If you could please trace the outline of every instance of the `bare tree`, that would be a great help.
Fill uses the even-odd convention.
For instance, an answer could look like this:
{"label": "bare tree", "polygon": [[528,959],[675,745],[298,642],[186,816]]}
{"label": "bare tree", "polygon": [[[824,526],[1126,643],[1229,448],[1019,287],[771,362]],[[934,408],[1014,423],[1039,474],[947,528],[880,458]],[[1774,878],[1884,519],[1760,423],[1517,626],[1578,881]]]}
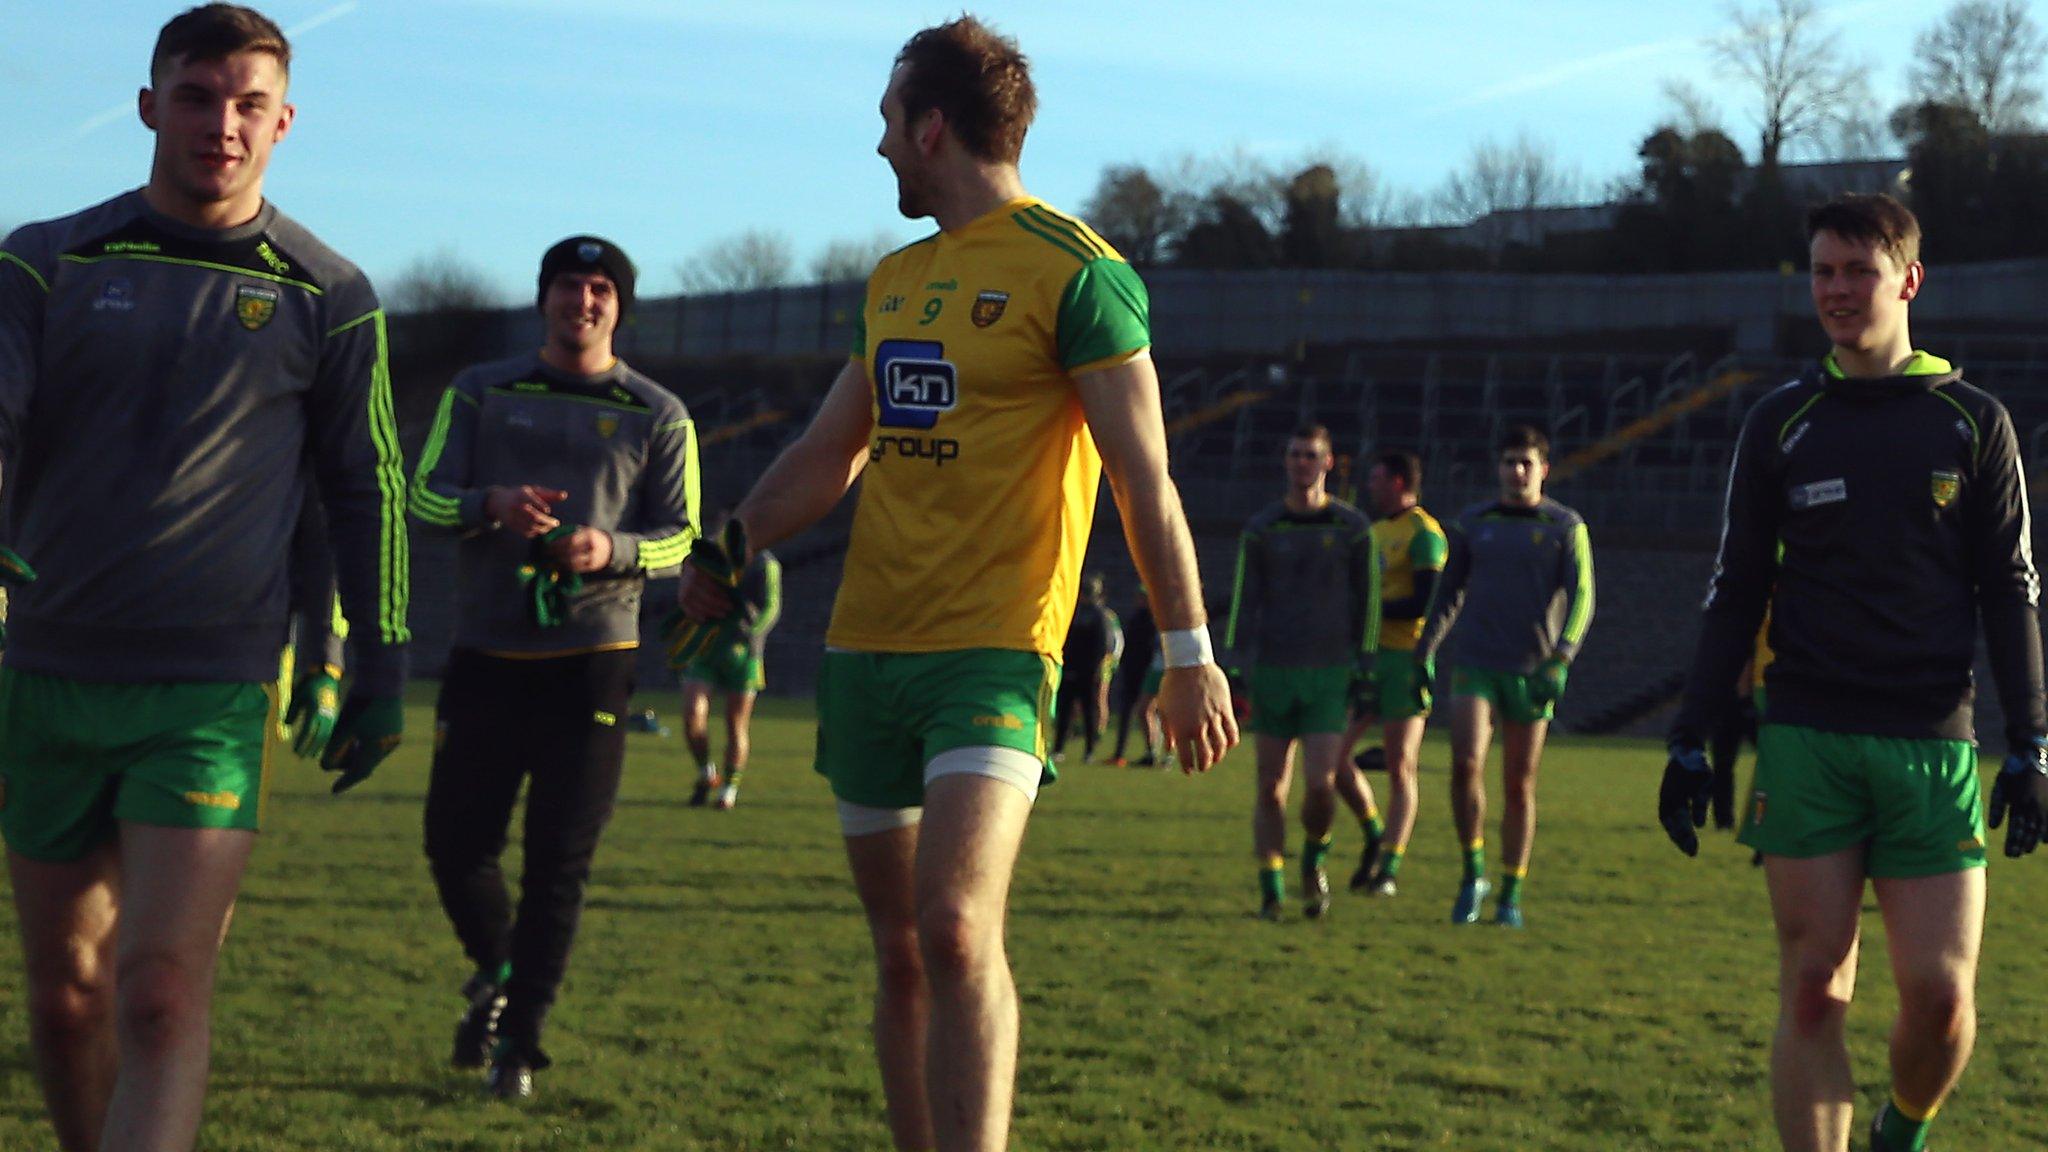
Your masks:
{"label": "bare tree", "polygon": [[1749,85],[1755,103],[1754,114],[1759,131],[1758,167],[1775,170],[1788,146],[1819,133],[1867,94],[1857,70],[1841,58],[1836,33],[1824,24],[1816,0],[1762,0],[1754,10],[1737,6],[1728,10],[1732,28],[1710,44],[1721,70]]}
{"label": "bare tree", "polygon": [[690,294],[742,291],[780,286],[792,281],[794,265],[793,244],[785,234],[761,229],[750,229],[739,234],[709,243],[691,258],[678,264],[675,271],[681,290]]}
{"label": "bare tree", "polygon": [[810,265],[811,274],[816,281],[823,283],[865,279],[882,257],[900,246],[899,240],[887,230],[878,230],[865,239],[840,239],[831,241],[815,256]]}
{"label": "bare tree", "polygon": [[393,313],[435,313],[491,310],[501,306],[502,299],[484,272],[465,262],[451,247],[443,247],[412,260],[395,278],[383,287],[381,294]]}
{"label": "bare tree", "polygon": [[1168,191],[1142,165],[1122,165],[1106,168],[1083,211],[1089,223],[1134,265],[1144,267],[1163,261],[1190,224],[1191,213],[1178,194]]}
{"label": "bare tree", "polygon": [[2029,129],[2043,104],[2043,93],[2037,82],[2048,42],[2024,0],[1961,0],[1918,36],[1911,79],[1914,102],[1946,104],[1970,109],[1991,133],[2011,133]]}
{"label": "bare tree", "polygon": [[1688,137],[1710,131],[1725,132],[1723,117],[1719,108],[1703,89],[1684,79],[1668,78],[1660,85],[1660,92],[1671,110],[1662,122]]}
{"label": "bare tree", "polygon": [[1533,234],[1518,237],[1518,222],[1511,216],[1570,201],[1582,192],[1584,182],[1576,172],[1560,164],[1551,148],[1524,132],[1508,143],[1485,140],[1474,147],[1463,166],[1449,175],[1438,197],[1444,219],[1480,225],[1484,246],[1495,252],[1512,239],[1534,240]]}

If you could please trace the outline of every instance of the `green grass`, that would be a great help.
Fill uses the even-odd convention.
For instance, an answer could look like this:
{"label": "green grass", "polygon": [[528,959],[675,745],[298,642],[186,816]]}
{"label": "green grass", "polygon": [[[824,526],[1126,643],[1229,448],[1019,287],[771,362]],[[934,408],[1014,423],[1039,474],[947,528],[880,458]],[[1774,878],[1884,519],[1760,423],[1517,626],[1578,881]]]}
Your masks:
{"label": "green grass", "polygon": [[[1542,784],[1541,827],[1523,934],[1446,923],[1457,872],[1440,743],[1426,748],[1422,820],[1394,900],[1340,895],[1324,922],[1257,923],[1249,841],[1250,755],[1242,749],[1209,776],[1076,766],[1042,796],[1014,888],[1010,946],[1025,1009],[1014,1146],[1030,1149],[1748,1150],[1770,1146],[1765,1074],[1776,971],[1761,878],[1727,836],[1711,834],[1699,861],[1677,856],[1649,820],[1659,750],[1641,742],[1562,739],[1551,747]],[[486,1104],[476,1078],[443,1065],[465,966],[434,898],[418,844],[431,720],[420,696],[407,746],[359,793],[333,800],[313,766],[289,762],[272,785],[270,815],[223,960],[212,1090],[201,1146],[211,1150],[880,1149],[888,1143],[866,1029],[872,961],[825,785],[809,771],[809,708],[767,701],[741,808],[728,814],[685,808],[689,777],[680,739],[633,736],[623,800],[598,858],[581,937],[547,1043],[557,1061],[528,1107]],[[2045,862],[1994,862],[1978,1057],[1936,1129],[1942,1146],[2016,1148],[2047,1105],[2040,985]],[[0,1149],[50,1147],[27,1057],[17,967],[0,981]],[[1851,1038],[1864,1108],[1881,1093],[1891,996],[1880,923],[1870,914]],[[1346,818],[1333,862],[1340,887],[1360,841]]]}

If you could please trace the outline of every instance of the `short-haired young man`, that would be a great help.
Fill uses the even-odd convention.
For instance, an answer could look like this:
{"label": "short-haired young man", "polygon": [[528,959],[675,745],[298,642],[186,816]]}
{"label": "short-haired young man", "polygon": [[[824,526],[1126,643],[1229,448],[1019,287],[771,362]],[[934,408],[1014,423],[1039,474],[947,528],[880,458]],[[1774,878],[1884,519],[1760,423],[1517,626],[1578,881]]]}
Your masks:
{"label": "short-haired young man", "polygon": [[1253,831],[1263,918],[1282,916],[1285,884],[1285,811],[1297,744],[1304,767],[1303,913],[1319,918],[1330,906],[1326,868],[1337,801],[1337,779],[1350,703],[1375,676],[1380,604],[1380,568],[1367,515],[1325,491],[1332,460],[1328,430],[1315,424],[1298,429],[1286,443],[1282,465],[1287,487],[1283,498],[1254,515],[1241,534],[1226,647],[1248,675],[1257,769]]}
{"label": "short-haired young man", "polygon": [[[443,906],[475,971],[463,990],[469,1006],[457,1027],[452,1062],[463,1068],[490,1063],[486,1087],[499,1098],[531,1096],[534,1073],[549,1066],[538,1042],[566,969],[594,853],[614,807],[624,761],[625,717],[633,690],[641,594],[648,574],[677,567],[696,535],[699,491],[694,424],[679,399],[614,356],[613,335],[632,302],[636,270],[623,251],[598,236],[573,236],[550,247],[541,261],[537,292],[546,338],[539,352],[465,369],[445,390],[412,484],[411,510],[421,524],[458,535],[455,636],[436,707],[437,739],[425,809],[425,849]],[[520,901],[514,915],[499,862],[522,781],[528,785]]]}
{"label": "short-haired young man", "polygon": [[1485,815],[1484,766],[1494,728],[1502,732],[1504,799],[1501,828],[1504,879],[1496,905],[1495,922],[1508,928],[1522,927],[1521,894],[1534,844],[1536,779],[1549,723],[1565,687],[1568,667],[1584,640],[1594,612],[1593,566],[1587,527],[1577,512],[1544,495],[1551,446],[1546,435],[1531,426],[1508,427],[1497,446],[1498,499],[1469,506],[1448,527],[1448,555],[1429,614],[1414,649],[1416,671],[1424,682],[1433,679],[1435,654],[1457,624],[1451,690],[1453,815],[1464,854],[1464,874],[1451,913],[1454,924],[1473,924],[1491,887],[1485,875],[1483,828]]}
{"label": "short-haired young man", "polygon": [[[1226,684],[1210,653],[1193,547],[1170,477],[1142,282],[1091,229],[1025,193],[1017,163],[1037,100],[1016,43],[965,17],[918,33],[900,51],[882,100],[880,153],[895,173],[900,211],[936,219],[940,232],[883,258],[869,279],[850,360],[807,430],[763,475],[734,515],[752,546],[770,546],[818,520],[864,476],[821,676],[817,769],[830,780],[879,964],[874,1036],[897,1147],[989,1152],[1006,1147],[1016,1066],[1019,1006],[1004,947],[1006,899],[1024,829],[1042,779],[1050,779],[1045,730],[1101,473],[1107,472],[1133,555],[1159,616],[1167,662],[1160,707],[1185,769],[1206,769],[1236,741]],[[716,575],[734,564],[725,540],[687,568],[678,597],[695,620],[717,619],[731,607]]]}
{"label": "short-haired young man", "polygon": [[[1377,454],[1368,472],[1367,486],[1373,541],[1382,566],[1377,697],[1362,702],[1343,746],[1349,750],[1356,738],[1356,730],[1373,721],[1380,723],[1388,797],[1381,834],[1368,837],[1368,848],[1349,886],[1379,895],[1393,895],[1415,821],[1418,798],[1417,765],[1421,740],[1432,703],[1430,687],[1418,674],[1413,656],[1449,546],[1441,524],[1419,504],[1423,465],[1415,452],[1388,449]],[[1359,786],[1371,807],[1370,791],[1361,778]]]}
{"label": "short-haired young man", "polygon": [[[758,694],[765,686],[765,647],[768,636],[780,619],[782,604],[782,566],[772,552],[758,549],[740,573],[735,595],[739,606],[730,631],[680,670],[683,734],[699,773],[688,803],[695,808],[709,803],[718,811],[735,808],[751,750],[751,717]],[[722,766],[712,759],[709,720],[712,693],[722,694],[727,756]],[[707,524],[708,535],[720,535],[730,513],[720,513]]]}
{"label": "short-haired young man", "polygon": [[191,1148],[205,1093],[216,960],[261,817],[264,777],[279,749],[276,681],[290,608],[288,547],[306,495],[307,460],[326,511],[342,600],[355,627],[352,683],[324,760],[346,788],[366,777],[399,739],[406,625],[407,556],[400,465],[386,360],[384,315],[365,276],[263,198],[271,151],[290,130],[289,47],[274,22],[249,9],[216,3],[180,14],[161,29],[137,111],[156,139],[147,185],[69,217],[24,226],[0,244],[0,470],[11,489],[12,543],[41,575],[14,592],[0,689],[0,814],[25,958],[32,1050],[60,1148]]}
{"label": "short-haired young man", "polygon": [[2011,418],[1999,401],[1966,383],[1955,366],[1911,345],[1909,307],[1924,285],[1917,220],[1885,195],[1841,195],[1809,214],[1811,300],[1832,348],[1810,372],[1761,398],[1745,420],[1731,470],[1721,546],[1659,800],[1660,820],[1682,850],[1694,855],[1712,783],[1702,746],[1769,610],[1769,662],[1753,789],[1738,838],[1762,854],[1780,951],[1779,1013],[1771,1065],[1773,1110],[1782,1146],[1791,1152],[1845,1152],[1856,1090],[1843,1030],[1856,976],[1863,891],[1873,888],[1884,923],[1900,1005],[1890,1042],[1891,1091],[1870,1129],[1872,1152],[1918,1152],[1929,1123],[1960,1078],[1975,1039],[1975,983],[1985,904],[1985,837],[1973,727],[1972,653],[1980,619],[2006,721],[2004,761],[1991,794],[1992,825],[2010,811],[2006,855],[2032,852],[2048,818],[2048,741],[2027,488]]}

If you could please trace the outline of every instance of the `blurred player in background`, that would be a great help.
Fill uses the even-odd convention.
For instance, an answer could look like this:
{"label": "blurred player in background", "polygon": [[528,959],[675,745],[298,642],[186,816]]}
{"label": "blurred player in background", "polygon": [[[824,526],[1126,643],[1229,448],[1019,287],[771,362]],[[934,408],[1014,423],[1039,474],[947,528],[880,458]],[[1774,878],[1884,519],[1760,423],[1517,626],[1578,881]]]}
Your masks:
{"label": "blurred player in background", "polygon": [[1092,762],[1096,745],[1104,729],[1111,681],[1124,650],[1124,636],[1119,617],[1107,606],[1104,578],[1097,573],[1087,575],[1063,648],[1062,676],[1056,703],[1054,758],[1060,760],[1074,719],[1081,722],[1084,747],[1083,763]]}
{"label": "blurred player in background", "polygon": [[[699,772],[688,804],[701,807],[709,800],[717,810],[730,810],[736,805],[741,781],[749,760],[751,719],[757,694],[765,687],[765,647],[768,635],[780,619],[782,604],[782,567],[773,554],[764,549],[756,552],[741,573],[732,630],[681,671],[681,685],[684,735]],[[709,729],[710,702],[713,691],[722,694],[727,756],[722,767],[712,759]],[[721,534],[730,514],[722,511],[709,523],[709,535]]]}
{"label": "blurred player in background", "polygon": [[1453,923],[1474,923],[1490,886],[1486,877],[1483,832],[1485,812],[1484,766],[1495,727],[1503,733],[1504,799],[1501,828],[1504,879],[1496,905],[1495,922],[1514,929],[1523,926],[1521,897],[1534,842],[1536,777],[1549,724],[1594,612],[1594,581],[1589,536],[1582,517],[1543,493],[1551,449],[1547,436],[1531,426],[1509,427],[1496,448],[1500,498],[1467,507],[1448,528],[1448,556],[1427,620],[1414,647],[1414,669],[1420,683],[1433,681],[1435,655],[1456,624],[1456,667],[1452,680],[1452,801],[1458,836],[1464,851],[1464,873],[1452,913]]}
{"label": "blurred player in background", "polygon": [[1153,706],[1161,670],[1157,631],[1146,592],[1141,583],[1132,611],[1123,618],[1124,650],[1128,657],[1120,661],[1112,683],[1113,712],[1117,722],[1117,739],[1109,762],[1115,766],[1126,766],[1127,740],[1133,718],[1138,720],[1144,751],[1136,764],[1149,767],[1156,763],[1159,738],[1157,714]]}
{"label": "blurred player in background", "polygon": [[1283,463],[1287,489],[1283,499],[1256,514],[1242,531],[1226,646],[1236,664],[1249,670],[1251,713],[1248,727],[1256,735],[1257,777],[1253,828],[1263,918],[1278,919],[1285,899],[1285,810],[1297,744],[1304,765],[1305,795],[1302,809],[1304,913],[1311,918],[1322,916],[1330,904],[1326,867],[1336,806],[1336,780],[1350,703],[1375,678],[1381,577],[1367,518],[1360,510],[1330,497],[1323,486],[1331,468],[1330,435],[1321,425],[1299,428],[1287,442]]}

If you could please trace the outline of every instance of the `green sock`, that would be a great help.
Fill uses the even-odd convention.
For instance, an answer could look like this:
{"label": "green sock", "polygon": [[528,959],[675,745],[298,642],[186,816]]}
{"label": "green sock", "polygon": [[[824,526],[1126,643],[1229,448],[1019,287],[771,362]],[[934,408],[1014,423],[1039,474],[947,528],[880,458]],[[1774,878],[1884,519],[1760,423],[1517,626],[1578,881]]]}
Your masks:
{"label": "green sock", "polygon": [[1263,904],[1280,903],[1284,897],[1284,867],[1262,867],[1259,873],[1259,885]]}
{"label": "green sock", "polygon": [[1509,871],[1504,875],[1500,889],[1498,900],[1501,904],[1513,905],[1518,903],[1519,895],[1524,878],[1524,874],[1516,871]]}
{"label": "green sock", "polygon": [[1396,849],[1389,851],[1384,855],[1380,866],[1382,878],[1393,880],[1399,872],[1404,855],[1404,850]]}
{"label": "green sock", "polygon": [[1304,865],[1311,868],[1323,867],[1331,849],[1332,843],[1332,834],[1326,833],[1319,839],[1305,842],[1303,853]]}
{"label": "green sock", "polygon": [[1483,878],[1485,874],[1484,841],[1475,841],[1464,849],[1464,880],[1468,882]]}
{"label": "green sock", "polygon": [[1933,1118],[1932,1112],[1918,1120],[1910,1118],[1895,1092],[1891,1101],[1882,1112],[1879,1125],[1879,1139],[1882,1152],[1923,1152],[1926,1146],[1927,1131]]}
{"label": "green sock", "polygon": [[1369,840],[1377,841],[1384,836],[1385,828],[1384,822],[1377,811],[1370,811],[1361,822],[1361,826]]}

